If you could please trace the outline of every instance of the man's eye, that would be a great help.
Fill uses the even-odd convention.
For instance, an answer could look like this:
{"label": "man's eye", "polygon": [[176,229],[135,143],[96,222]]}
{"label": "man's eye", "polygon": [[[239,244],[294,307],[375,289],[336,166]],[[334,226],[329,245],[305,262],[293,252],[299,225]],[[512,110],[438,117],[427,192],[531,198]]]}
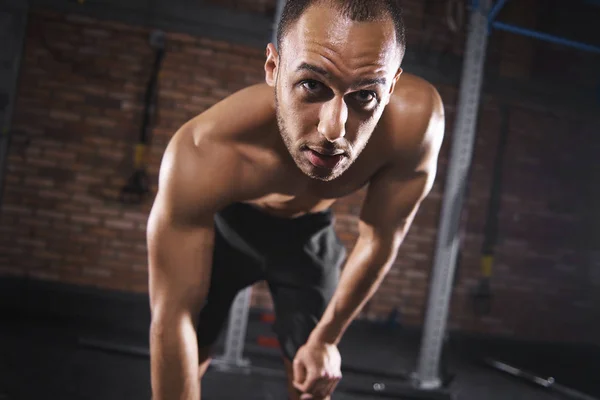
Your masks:
{"label": "man's eye", "polygon": [[369,103],[375,99],[377,98],[377,96],[375,92],[366,90],[362,90],[355,93],[355,97],[359,102],[364,103]]}
{"label": "man's eye", "polygon": [[305,89],[310,92],[318,92],[321,88],[322,90],[322,85],[320,82],[312,80],[305,80],[307,81],[303,81],[301,85]]}

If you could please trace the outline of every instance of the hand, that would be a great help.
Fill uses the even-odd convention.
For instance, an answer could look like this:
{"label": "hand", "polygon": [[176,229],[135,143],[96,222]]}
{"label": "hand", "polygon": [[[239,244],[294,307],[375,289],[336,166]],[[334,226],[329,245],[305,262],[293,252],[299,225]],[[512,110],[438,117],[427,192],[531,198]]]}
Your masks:
{"label": "hand", "polygon": [[326,343],[310,342],[310,341],[299,349],[293,361],[294,383],[294,387],[302,393],[300,399],[321,399],[330,396],[341,379],[341,357],[336,345]]}

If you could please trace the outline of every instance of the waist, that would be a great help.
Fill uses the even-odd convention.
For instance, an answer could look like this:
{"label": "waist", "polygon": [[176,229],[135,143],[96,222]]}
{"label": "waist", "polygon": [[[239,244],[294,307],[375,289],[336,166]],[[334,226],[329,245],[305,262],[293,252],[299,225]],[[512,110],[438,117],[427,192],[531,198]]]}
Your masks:
{"label": "waist", "polygon": [[323,209],[317,210],[300,210],[296,209],[272,207],[267,204],[249,203],[241,203],[247,205],[256,210],[260,212],[279,219],[288,220],[294,220],[304,218],[318,217],[322,215],[331,215],[332,213],[329,207]]}
{"label": "waist", "polygon": [[325,225],[331,225],[334,221],[333,211],[329,208],[324,210],[299,213],[293,213],[296,215],[291,215],[280,212],[251,203],[236,202],[226,207],[219,213],[227,219],[240,222],[244,221],[250,224],[264,224],[282,227],[292,226],[296,228],[303,227],[321,227]]}

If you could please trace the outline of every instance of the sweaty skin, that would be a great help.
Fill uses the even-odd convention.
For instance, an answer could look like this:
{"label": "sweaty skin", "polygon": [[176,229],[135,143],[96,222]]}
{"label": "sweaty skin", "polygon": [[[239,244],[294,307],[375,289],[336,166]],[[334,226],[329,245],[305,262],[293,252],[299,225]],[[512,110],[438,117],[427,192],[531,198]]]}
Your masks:
{"label": "sweaty skin", "polygon": [[149,275],[152,322],[150,332],[153,399],[200,399],[200,379],[210,360],[209,349],[198,349],[195,334],[196,321],[208,291],[211,271],[215,213],[234,202],[246,202],[278,216],[293,218],[329,208],[336,200],[366,187],[367,191],[359,218],[359,237],[346,263],[337,289],[322,318],[305,346],[299,350],[294,363],[286,362],[292,398],[328,398],[340,378],[338,344],[348,326],[375,292],[388,271],[421,203],[433,186],[444,129],[443,104],[435,88],[424,80],[399,70],[400,58],[391,21],[357,22],[341,19],[335,10],[324,6],[312,6],[287,35],[279,55],[272,44],[267,47],[266,83],[252,86],[233,94],[183,125],[168,144],[161,165],[158,192],[148,222]]}

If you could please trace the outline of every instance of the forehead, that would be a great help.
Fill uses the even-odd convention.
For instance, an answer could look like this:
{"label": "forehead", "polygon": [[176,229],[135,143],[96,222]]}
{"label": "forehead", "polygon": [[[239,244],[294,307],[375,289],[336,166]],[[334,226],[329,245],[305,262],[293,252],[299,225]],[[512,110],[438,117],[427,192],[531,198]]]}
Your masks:
{"label": "forehead", "polygon": [[391,18],[384,18],[376,21],[358,22],[342,16],[338,10],[326,4],[317,3],[307,9],[298,21],[291,28],[283,41],[283,52],[293,55],[286,60],[294,66],[304,61],[314,61],[319,62],[327,69],[337,69],[339,73],[374,73],[386,71],[391,68],[395,71],[398,66],[398,53],[394,24]]}

